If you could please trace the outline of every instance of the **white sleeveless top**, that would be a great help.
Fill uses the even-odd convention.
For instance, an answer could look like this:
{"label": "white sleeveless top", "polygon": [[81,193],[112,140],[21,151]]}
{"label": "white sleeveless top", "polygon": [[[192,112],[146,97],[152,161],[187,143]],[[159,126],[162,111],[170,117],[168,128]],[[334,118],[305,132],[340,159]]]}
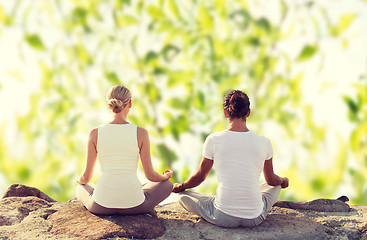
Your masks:
{"label": "white sleeveless top", "polygon": [[137,176],[137,172],[139,153],[139,149],[137,139],[137,126],[133,124],[108,124],[98,128],[97,150],[101,169],[101,175],[98,180],[93,195],[93,200],[102,206],[110,208],[129,208],[137,206],[144,202],[145,198],[142,188],[142,186]]}

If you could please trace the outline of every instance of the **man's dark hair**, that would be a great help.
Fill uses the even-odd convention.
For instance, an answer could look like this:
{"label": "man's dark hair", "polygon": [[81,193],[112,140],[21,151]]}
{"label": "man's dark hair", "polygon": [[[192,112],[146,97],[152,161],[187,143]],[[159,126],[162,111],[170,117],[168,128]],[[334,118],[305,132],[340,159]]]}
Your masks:
{"label": "man's dark hair", "polygon": [[250,108],[250,102],[248,96],[243,92],[239,90],[231,90],[225,95],[223,105],[224,109],[228,114],[229,118],[245,118]]}

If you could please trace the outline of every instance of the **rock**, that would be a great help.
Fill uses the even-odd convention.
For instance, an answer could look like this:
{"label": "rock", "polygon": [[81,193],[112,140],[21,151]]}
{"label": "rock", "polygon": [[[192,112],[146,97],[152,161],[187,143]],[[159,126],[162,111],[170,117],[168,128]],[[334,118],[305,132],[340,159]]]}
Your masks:
{"label": "rock", "polygon": [[[94,239],[119,238],[135,238],[150,239],[162,236],[165,232],[165,227],[157,217],[155,213],[142,215],[130,216],[112,215],[114,216],[100,216],[90,213],[78,200],[73,200],[63,203],[56,202],[51,198],[37,189],[21,185],[14,185],[9,188],[9,190],[0,201],[0,239],[45,239],[49,238],[56,239]],[[17,192],[22,197],[15,197]],[[29,192],[32,196],[24,196]],[[34,196],[35,195],[42,197],[42,199]]]}
{"label": "rock", "polygon": [[9,225],[13,225],[21,222],[25,217],[29,215],[29,213],[36,210],[40,208],[47,208],[53,205],[42,199],[35,197],[31,196],[29,197],[12,197],[4,198],[0,200],[0,226]]}
{"label": "rock", "polygon": [[349,212],[351,209],[348,204],[340,200],[326,199],[318,199],[308,202],[298,202],[282,201],[278,201],[273,205],[275,206],[285,208],[295,209],[306,210],[310,210],[322,212]]}
{"label": "rock", "polygon": [[336,199],[337,200],[344,202],[348,202],[349,200],[350,199],[346,196],[344,195]]}
{"label": "rock", "polygon": [[158,217],[161,219],[167,230],[164,236],[159,238],[159,240],[168,239],[224,239],[232,240],[255,239],[308,239],[312,240],[323,239],[360,239],[364,237],[367,240],[367,206],[354,206],[350,212],[322,212],[283,208],[274,206],[269,213],[265,221],[257,227],[228,229],[215,226],[196,216],[186,211],[177,203],[174,203],[163,206],[158,206],[156,209]]}
{"label": "rock", "polygon": [[56,201],[38,189],[36,188],[23,185],[19,184],[13,184],[7,189],[3,197],[3,198],[12,197],[19,197],[34,196],[45,200],[49,202],[56,202]]}
{"label": "rock", "polygon": [[49,216],[47,219],[52,225],[50,232],[55,235],[64,235],[70,237],[87,238],[85,239],[95,240],[99,239],[112,238],[116,236],[120,237],[137,238],[154,238],[162,236],[165,232],[165,228],[158,218],[154,214],[150,214],[131,216],[114,215],[112,216],[98,216],[93,214],[86,210],[82,204],[74,200],[73,204],[71,204],[66,208],[60,210]]}
{"label": "rock", "polygon": [[[253,228],[244,228],[228,229],[215,226],[197,216],[186,211],[177,203],[172,203],[156,207],[156,213],[133,216],[100,216],[93,214],[86,210],[80,202],[74,199],[63,203],[45,200],[34,196],[24,196],[27,186],[17,186],[17,189],[22,189],[22,197],[13,196],[0,199],[0,239],[93,239],[144,239],[148,238],[158,240],[181,239],[224,239],[228,240],[257,239],[358,239],[367,240],[367,206],[351,206],[348,211],[330,212],[322,208],[320,213],[314,206],[321,206],[323,202],[317,201],[308,205],[314,209],[310,210],[296,208],[294,209],[281,207],[279,205],[290,206],[289,202],[278,202],[277,206],[273,206],[266,219],[261,225]],[[38,195],[44,197],[44,193]]]}

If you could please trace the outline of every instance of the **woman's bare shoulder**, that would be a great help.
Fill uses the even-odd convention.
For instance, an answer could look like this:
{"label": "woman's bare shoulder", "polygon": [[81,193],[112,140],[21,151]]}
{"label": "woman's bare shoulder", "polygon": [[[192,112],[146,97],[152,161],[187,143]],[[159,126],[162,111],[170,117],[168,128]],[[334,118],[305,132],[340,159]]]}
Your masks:
{"label": "woman's bare shoulder", "polygon": [[92,140],[97,140],[98,136],[98,127],[94,128],[93,128],[90,133],[90,135],[89,135]]}
{"label": "woman's bare shoulder", "polygon": [[148,131],[144,128],[140,127],[137,127],[137,131],[138,139],[140,138],[144,138],[149,137]]}
{"label": "woman's bare shoulder", "polygon": [[90,133],[91,135],[98,134],[98,127],[94,128],[93,128]]}

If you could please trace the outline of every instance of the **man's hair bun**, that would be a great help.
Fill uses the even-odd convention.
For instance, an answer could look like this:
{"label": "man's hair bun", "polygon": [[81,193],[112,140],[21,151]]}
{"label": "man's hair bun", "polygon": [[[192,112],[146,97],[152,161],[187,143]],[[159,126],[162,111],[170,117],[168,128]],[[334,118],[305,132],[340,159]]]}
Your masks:
{"label": "man's hair bun", "polygon": [[239,90],[230,90],[225,96],[223,104],[224,109],[228,114],[230,118],[244,118],[247,114],[250,108],[250,104],[248,96],[246,94]]}

